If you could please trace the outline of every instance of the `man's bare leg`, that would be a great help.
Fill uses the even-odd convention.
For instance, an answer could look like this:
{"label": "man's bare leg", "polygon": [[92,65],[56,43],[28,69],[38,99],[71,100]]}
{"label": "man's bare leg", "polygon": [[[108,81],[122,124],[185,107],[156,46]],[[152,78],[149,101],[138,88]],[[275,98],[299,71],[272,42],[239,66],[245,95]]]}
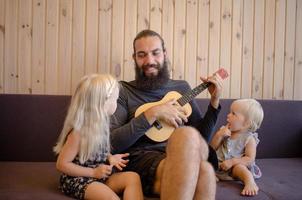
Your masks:
{"label": "man's bare leg", "polygon": [[204,199],[209,200],[215,199],[216,191],[216,178],[214,170],[212,166],[209,162],[207,162],[209,152],[208,145],[203,138],[201,140],[200,150],[201,154],[201,160],[199,172],[199,176],[195,193],[194,198],[194,200],[200,200]]}
{"label": "man's bare leg", "polygon": [[205,161],[202,161],[200,165],[199,176],[195,193],[194,198],[194,200],[213,200],[215,199],[216,191],[216,179],[214,170],[212,166],[209,162]]}
{"label": "man's bare leg", "polygon": [[166,200],[184,200],[193,199],[199,175],[199,171],[201,159],[200,144],[201,146],[201,137],[199,132],[195,129],[188,127],[183,127],[175,130],[175,131],[169,139],[166,151],[167,156],[163,163],[163,170],[161,179],[160,194],[161,199]]}

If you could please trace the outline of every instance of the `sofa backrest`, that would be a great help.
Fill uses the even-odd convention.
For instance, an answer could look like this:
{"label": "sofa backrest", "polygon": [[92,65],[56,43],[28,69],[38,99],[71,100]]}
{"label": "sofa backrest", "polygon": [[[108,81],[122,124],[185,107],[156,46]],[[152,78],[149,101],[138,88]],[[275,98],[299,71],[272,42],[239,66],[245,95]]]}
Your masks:
{"label": "sofa backrest", "polygon": [[[257,148],[257,158],[277,158],[298,157],[302,157],[302,101],[278,100],[258,100],[261,104],[263,108],[264,112],[264,118],[261,126],[259,130],[257,130],[260,142]],[[221,105],[222,109],[219,115],[215,130],[218,130],[221,126],[226,124],[227,115],[231,104],[234,100],[232,99],[221,99]],[[202,110],[204,112],[210,101],[206,99],[198,99],[197,101]]]}
{"label": "sofa backrest", "polygon": [[62,128],[65,117],[70,101],[70,96],[37,95],[19,95],[1,94],[0,99],[0,161],[53,161],[56,159],[52,149],[56,142]]}
{"label": "sofa backrest", "polygon": [[[70,102],[70,96],[40,95],[23,95],[1,94],[0,97],[0,161],[55,161],[56,157],[51,149],[55,144],[62,128],[67,110]],[[258,159],[259,158],[302,157],[301,149],[302,139],[302,101],[260,100],[265,113],[264,121],[259,131],[260,143],[258,147],[257,154]],[[229,110],[229,106],[233,100],[225,99],[221,101],[222,109],[218,119],[217,128],[225,124],[226,116]],[[209,104],[209,99],[198,99],[197,101],[203,112]]]}

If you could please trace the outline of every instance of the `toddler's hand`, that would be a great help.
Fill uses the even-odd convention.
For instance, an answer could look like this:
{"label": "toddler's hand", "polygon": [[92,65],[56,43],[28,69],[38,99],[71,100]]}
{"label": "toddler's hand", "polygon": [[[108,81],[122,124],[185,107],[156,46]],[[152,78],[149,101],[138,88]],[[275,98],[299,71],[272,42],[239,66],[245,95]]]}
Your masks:
{"label": "toddler's hand", "polygon": [[126,168],[126,164],[130,161],[129,160],[125,160],[124,158],[129,156],[129,153],[124,153],[126,154],[121,154],[109,155],[108,158],[109,164],[116,167],[117,169],[122,170],[125,166]]}
{"label": "toddler's hand", "polygon": [[219,168],[223,170],[224,171],[225,171],[229,170],[232,166],[232,161],[230,160],[226,160],[222,162],[219,166]]}
{"label": "toddler's hand", "polygon": [[100,179],[104,179],[108,178],[111,175],[112,171],[112,167],[114,166],[110,165],[100,164],[102,165],[97,166],[99,167],[94,168],[94,177]]}
{"label": "toddler's hand", "polygon": [[217,134],[218,134],[223,137],[230,137],[231,136],[231,132],[229,128],[228,127],[229,125],[228,124],[226,125],[219,128],[221,129],[219,129]]}

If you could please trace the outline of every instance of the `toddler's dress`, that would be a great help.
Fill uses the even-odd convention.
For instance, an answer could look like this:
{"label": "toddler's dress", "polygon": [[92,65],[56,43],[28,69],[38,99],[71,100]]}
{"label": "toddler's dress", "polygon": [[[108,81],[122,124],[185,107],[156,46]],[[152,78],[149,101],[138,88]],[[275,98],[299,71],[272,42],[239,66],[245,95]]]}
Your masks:
{"label": "toddler's dress", "polygon": [[[95,181],[104,183],[106,179],[99,179],[87,177],[75,177],[67,175],[63,173],[60,178],[60,187],[63,192],[67,195],[77,199],[84,199],[85,191],[87,187],[87,185]],[[105,153],[101,151],[98,151],[101,153],[99,153],[92,158],[88,160],[83,164],[80,163],[78,156],[73,160],[73,163],[84,167],[88,167],[95,168],[101,164],[106,164],[108,153]]]}
{"label": "toddler's dress", "polygon": [[[258,145],[259,141],[257,133],[247,132],[239,135],[236,139],[232,139],[229,137],[225,139],[222,143],[222,144],[216,151],[219,164],[220,163],[226,160],[234,158],[240,158],[244,156],[245,151],[245,147],[249,138],[252,137],[256,140],[256,145]],[[220,170],[216,171],[216,173],[217,177],[221,180],[233,180],[235,179],[231,176],[231,172],[232,168],[227,171]],[[248,168],[251,172],[254,178],[256,179],[260,178],[262,174],[260,168],[253,162],[252,164],[248,166]]]}

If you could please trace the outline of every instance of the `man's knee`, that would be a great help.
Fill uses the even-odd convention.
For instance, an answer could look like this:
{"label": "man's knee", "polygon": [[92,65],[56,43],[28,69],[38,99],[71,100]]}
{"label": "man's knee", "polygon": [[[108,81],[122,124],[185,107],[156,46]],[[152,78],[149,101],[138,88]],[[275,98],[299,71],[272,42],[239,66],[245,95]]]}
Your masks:
{"label": "man's knee", "polygon": [[202,139],[199,132],[195,128],[186,126],[175,129],[169,140],[169,143],[180,143],[183,145],[187,145],[191,147],[192,148],[199,147],[201,144],[201,139]]}
{"label": "man's knee", "polygon": [[192,151],[196,150],[200,153],[203,160],[206,160],[208,156],[209,151],[208,149],[208,145],[204,139],[202,137],[199,131],[196,129],[192,127],[186,126],[178,128],[177,128],[171,136],[169,140],[169,144],[168,147],[172,142],[174,144],[181,143],[182,148],[183,147],[187,147],[186,146],[192,150]]}

